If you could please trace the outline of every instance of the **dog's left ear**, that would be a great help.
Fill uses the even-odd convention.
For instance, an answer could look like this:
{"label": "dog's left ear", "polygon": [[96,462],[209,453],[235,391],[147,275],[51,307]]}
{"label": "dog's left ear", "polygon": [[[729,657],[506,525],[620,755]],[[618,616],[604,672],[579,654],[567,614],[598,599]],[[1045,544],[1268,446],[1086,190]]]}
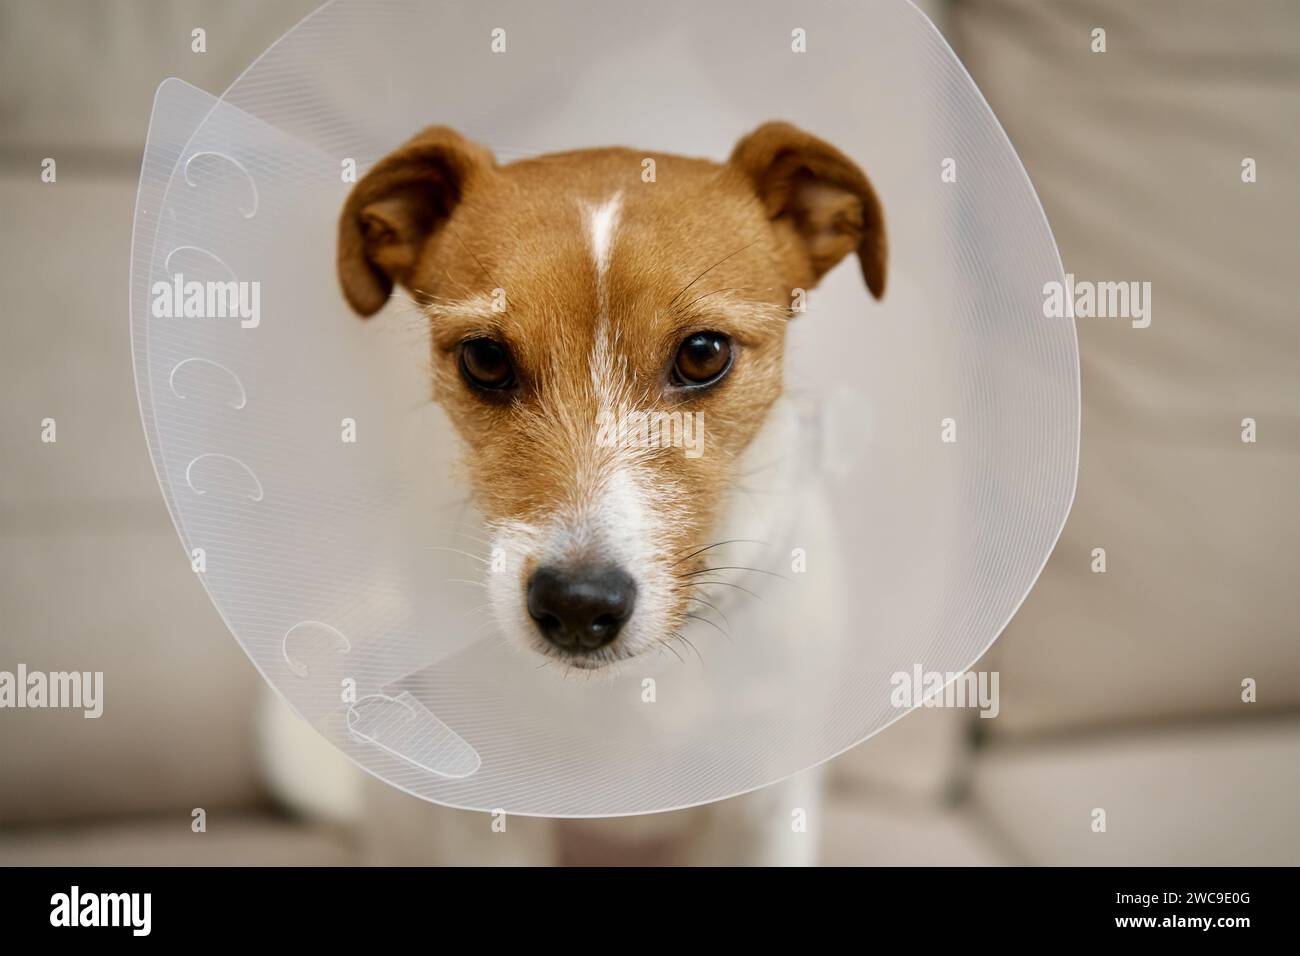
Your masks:
{"label": "dog's left ear", "polygon": [[769,122],[737,142],[728,163],[745,176],[764,205],[773,226],[781,236],[783,247],[799,259],[800,273],[811,274],[813,285],[849,252],[856,250],[865,281],[874,298],[882,298],[886,282],[887,246],[883,213],[877,195],[864,173],[850,159],[830,144],[785,122]]}

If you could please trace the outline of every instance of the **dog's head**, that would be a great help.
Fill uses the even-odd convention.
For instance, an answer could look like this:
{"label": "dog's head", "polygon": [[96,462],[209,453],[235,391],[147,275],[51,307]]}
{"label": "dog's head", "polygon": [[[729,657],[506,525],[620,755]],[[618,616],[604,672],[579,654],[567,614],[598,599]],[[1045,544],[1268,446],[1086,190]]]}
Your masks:
{"label": "dog's head", "polygon": [[885,287],[886,247],[882,210],[869,181],[854,163],[832,146],[786,123],[768,123],[740,141],[726,164],[616,148],[569,152],[499,165],[487,150],[445,127],[429,128],[375,165],[349,196],[340,220],[338,270],[345,298],[362,317],[376,313],[400,284],[429,317],[436,397],[468,446],[467,471],[476,504],[494,535],[488,583],[494,613],[507,634],[539,653],[590,670],[664,646],[687,615],[737,463],[782,391],[782,351],[792,306],[847,254],[856,251],[867,287],[878,299]]}

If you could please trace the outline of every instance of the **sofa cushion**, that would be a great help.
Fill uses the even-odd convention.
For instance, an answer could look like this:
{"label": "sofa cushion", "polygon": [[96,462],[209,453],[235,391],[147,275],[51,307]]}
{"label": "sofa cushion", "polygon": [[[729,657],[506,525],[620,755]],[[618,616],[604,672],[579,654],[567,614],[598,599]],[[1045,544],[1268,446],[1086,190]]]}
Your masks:
{"label": "sofa cushion", "polygon": [[[1033,742],[996,744],[982,752],[976,763],[972,794],[978,810],[1026,863],[1042,865],[1151,865],[1162,866],[1300,865],[1300,811],[1295,794],[1300,791],[1300,721],[1293,717],[1274,720],[1246,719],[1188,727],[1173,725],[1120,734],[1080,735],[1074,739],[1052,736]],[[1093,812],[1105,810],[1105,832],[1093,832]]]}
{"label": "sofa cushion", "polygon": [[195,576],[164,513],[146,531],[97,526],[91,519],[77,532],[0,534],[0,605],[5,612],[0,669],[13,673],[21,662],[31,671],[103,671],[103,714],[95,720],[69,709],[0,709],[0,825],[142,812],[177,807],[217,808],[250,803],[263,795],[253,748],[253,720],[259,676],[228,632]]}
{"label": "sofa cushion", "polygon": [[329,827],[305,825],[268,815],[249,812],[209,815],[207,832],[193,833],[189,811],[181,810],[144,819],[68,827],[49,827],[32,830],[0,830],[0,866],[329,866],[354,864],[353,850],[345,834]]}

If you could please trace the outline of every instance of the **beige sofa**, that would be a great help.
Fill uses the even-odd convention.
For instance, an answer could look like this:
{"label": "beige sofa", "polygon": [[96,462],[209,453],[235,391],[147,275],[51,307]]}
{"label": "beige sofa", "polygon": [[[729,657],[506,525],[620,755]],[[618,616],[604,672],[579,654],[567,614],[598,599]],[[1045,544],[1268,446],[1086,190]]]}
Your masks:
{"label": "beige sofa", "polygon": [[[1152,326],[1080,319],[1085,424],[1078,500],[1056,552],[1022,611],[980,666],[1001,671],[1001,715],[990,721],[961,710],[920,710],[831,765],[831,797],[820,826],[827,864],[1300,864],[1300,617],[1295,580],[1300,544],[1297,278],[1300,199],[1300,8],[1286,1],[1237,3],[1004,0],[929,4],[1017,145],[1052,222],[1067,269],[1082,278],[1153,282]],[[271,804],[257,764],[252,723],[260,679],[226,632],[184,559],[152,476],[136,408],[126,324],[127,256],[138,159],[154,85],[173,74],[216,92],[313,3],[118,2],[0,3],[0,269],[5,274],[5,347],[0,350],[0,665],[105,670],[112,702],[97,722],[68,711],[0,711],[0,863],[332,864],[365,859],[364,834],[292,820]],[[58,185],[39,182],[42,157],[59,157]],[[58,419],[58,444],[37,442],[39,421]],[[209,53],[189,53],[189,30],[207,29]],[[1258,420],[1259,441],[1240,442],[1241,418]],[[1092,28],[1107,30],[1107,53],[1089,51]],[[1242,184],[1239,163],[1257,160],[1258,182]],[[1241,701],[1242,679],[1257,680],[1258,702]],[[207,810],[206,833],[191,832],[193,809]],[[1107,549],[1107,572],[1090,570],[1096,547]],[[1106,810],[1106,832],[1091,828],[1095,808]]]}

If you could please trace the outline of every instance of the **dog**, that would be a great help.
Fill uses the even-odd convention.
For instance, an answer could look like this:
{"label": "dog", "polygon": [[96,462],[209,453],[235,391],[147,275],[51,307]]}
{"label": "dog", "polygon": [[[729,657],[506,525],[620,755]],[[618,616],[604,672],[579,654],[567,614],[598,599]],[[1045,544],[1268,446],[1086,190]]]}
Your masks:
{"label": "dog", "polygon": [[[785,334],[800,298],[852,252],[873,298],[886,291],[887,243],[882,205],[863,170],[834,146],[786,122],[768,122],[738,141],[726,163],[620,148],[583,149],[498,164],[489,150],[447,127],[429,127],[374,165],[350,192],[339,219],[337,270],[343,297],[360,318],[375,316],[400,289],[428,316],[434,395],[464,444],[464,478],[491,537],[492,553],[512,556],[509,573],[487,574],[490,609],[499,634],[559,674],[608,675],[670,644],[690,619],[726,608],[710,563],[720,548],[738,540],[760,540],[783,506],[747,499],[738,489],[754,458],[792,450],[783,376]],[[720,805],[637,819],[521,823],[506,858],[512,862],[581,862],[644,855],[665,862],[809,863],[815,858],[815,838],[783,840],[791,806],[815,806],[820,786],[813,772]],[[293,805],[331,813],[323,793],[336,792],[334,815],[361,817],[378,862],[494,862],[504,851],[480,816],[420,804],[377,783],[359,811],[349,772],[336,767],[336,785],[303,785],[308,768],[286,772],[306,751],[303,735],[279,718],[266,721],[266,749],[279,792]],[[694,450],[615,438],[630,414],[687,435],[676,423],[689,421],[705,440]],[[803,629],[824,627],[810,606],[778,609]],[[814,507],[811,520],[832,536],[833,517]]]}

